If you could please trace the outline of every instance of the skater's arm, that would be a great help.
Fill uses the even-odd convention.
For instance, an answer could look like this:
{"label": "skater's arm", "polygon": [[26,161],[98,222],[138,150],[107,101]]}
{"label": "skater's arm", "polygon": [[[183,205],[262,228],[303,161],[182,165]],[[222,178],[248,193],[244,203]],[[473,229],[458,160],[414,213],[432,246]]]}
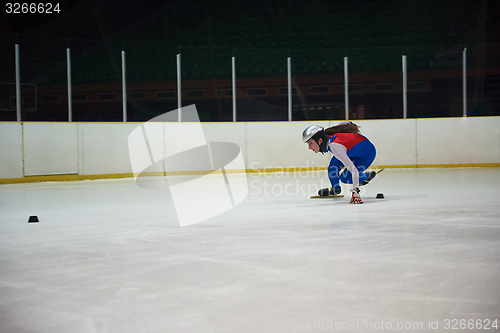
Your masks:
{"label": "skater's arm", "polygon": [[346,168],[350,171],[352,175],[353,187],[354,189],[359,187],[359,173],[357,169],[353,163],[347,155],[347,151],[346,147],[340,144],[333,142],[329,144],[329,147],[335,157],[343,163]]}

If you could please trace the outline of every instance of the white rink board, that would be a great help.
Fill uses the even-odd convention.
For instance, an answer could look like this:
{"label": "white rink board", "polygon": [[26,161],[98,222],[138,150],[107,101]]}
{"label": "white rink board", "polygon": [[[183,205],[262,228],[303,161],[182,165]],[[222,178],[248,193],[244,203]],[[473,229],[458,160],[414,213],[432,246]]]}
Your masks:
{"label": "white rink board", "polygon": [[80,149],[80,175],[106,174],[130,173],[131,169],[128,148],[128,135],[139,124],[133,123],[80,123],[80,135],[79,139]]}
{"label": "white rink board", "polygon": [[[0,178],[19,178],[25,175],[74,174],[85,175],[132,174],[128,145],[128,135],[142,123],[12,123],[1,123]],[[398,167],[481,164],[486,163],[500,163],[500,117],[481,117],[477,118],[453,118],[390,120],[365,120],[353,121],[361,126],[361,133],[367,136],[377,147],[377,156],[373,165]],[[302,141],[301,136],[303,130],[309,125],[318,124],[327,127],[333,125],[338,121],[302,121],[294,122],[203,123],[202,127],[208,142],[232,142],[240,147],[247,169],[274,169],[300,167],[327,167],[331,154],[313,154]],[[168,123],[168,126],[185,127],[185,135],[190,136],[190,123]],[[197,161],[193,158],[192,170],[196,170]],[[24,131],[24,148],[22,145]]]}
{"label": "white rink board", "polygon": [[416,134],[415,128],[416,124],[416,119],[407,119],[407,120],[363,121],[355,121],[360,127],[361,133],[367,137],[375,145],[377,152],[373,165],[417,165],[417,159]]}
{"label": "white rink board", "polygon": [[493,117],[489,118],[459,118],[417,119],[417,136],[418,164],[456,164],[479,163],[498,163],[500,160],[500,117]]}
{"label": "white rink board", "polygon": [[0,178],[19,178],[23,177],[23,160],[22,137],[22,132],[23,128],[21,123],[8,122],[4,123],[0,123]]}
{"label": "white rink board", "polygon": [[27,122],[23,124],[24,128],[23,134],[24,152],[24,176],[64,174],[78,174],[77,143],[77,123],[43,123]]}
{"label": "white rink board", "polygon": [[328,154],[314,154],[302,140],[302,133],[305,128],[311,125],[316,124],[325,127],[329,127],[328,122],[265,122],[261,123],[248,123],[247,128],[247,168],[252,169],[256,169],[300,167],[323,167],[327,165],[329,161]]}
{"label": "white rink board", "polygon": [[[248,147],[247,138],[247,131],[248,123],[202,123],[203,131],[207,142],[230,142],[235,144],[239,146],[241,150],[241,153],[245,161],[247,160],[246,156],[247,156]],[[226,170],[231,170],[231,165],[226,166]],[[250,165],[246,164],[246,168],[248,169]]]}

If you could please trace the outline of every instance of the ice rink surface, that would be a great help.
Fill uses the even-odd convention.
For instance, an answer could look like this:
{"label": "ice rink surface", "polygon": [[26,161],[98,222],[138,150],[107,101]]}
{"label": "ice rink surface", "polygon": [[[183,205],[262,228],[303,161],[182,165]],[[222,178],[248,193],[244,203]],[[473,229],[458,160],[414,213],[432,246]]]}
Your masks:
{"label": "ice rink surface", "polygon": [[[131,179],[0,185],[0,332],[69,332],[73,333],[108,332],[132,333],[143,332],[271,332],[441,332],[448,331],[486,332],[477,324],[489,325],[492,333],[500,322],[500,168],[465,168],[453,169],[385,170],[362,190],[363,205],[350,205],[346,186],[342,189],[346,197],[334,199],[308,199],[326,179],[326,172],[248,174],[249,195],[241,204],[227,213],[181,229],[168,191],[141,189]],[[29,215],[37,215],[40,223],[27,223]],[[383,193],[386,199],[375,199],[377,193]],[[474,328],[459,326],[465,321]],[[199,203],[192,202],[194,211]]]}

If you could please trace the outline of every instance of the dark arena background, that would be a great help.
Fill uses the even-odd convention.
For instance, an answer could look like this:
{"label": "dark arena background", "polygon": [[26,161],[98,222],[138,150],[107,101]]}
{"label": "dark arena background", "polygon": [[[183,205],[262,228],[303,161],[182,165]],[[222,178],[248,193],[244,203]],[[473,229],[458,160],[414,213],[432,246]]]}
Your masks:
{"label": "dark arena background", "polygon": [[[500,116],[500,14],[498,1],[458,0],[354,0],[291,0],[259,1],[249,0],[135,1],[66,0],[55,3],[57,11],[44,13],[19,6],[18,13],[9,13],[6,1],[0,17],[0,121],[51,121],[124,121],[124,109],[127,121],[144,121],[181,106],[196,104],[201,121],[233,121],[233,104],[239,121],[282,120],[301,120],[346,118],[346,98],[348,98],[349,119],[376,119],[462,116],[465,109],[468,116]],[[16,115],[16,44],[21,95],[20,115]],[[346,69],[348,74],[348,96],[344,93]],[[233,60],[236,97],[233,102]],[[123,83],[127,84],[124,107]],[[122,72],[122,53],[126,66]],[[68,104],[68,85],[72,100]],[[289,67],[291,87],[287,84]],[[407,70],[403,73],[403,55]]]}

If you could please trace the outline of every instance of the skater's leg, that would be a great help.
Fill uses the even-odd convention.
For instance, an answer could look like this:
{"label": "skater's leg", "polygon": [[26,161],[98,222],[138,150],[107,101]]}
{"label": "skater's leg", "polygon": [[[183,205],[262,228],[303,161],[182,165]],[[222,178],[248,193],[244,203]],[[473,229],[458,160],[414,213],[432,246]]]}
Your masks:
{"label": "skater's leg", "polygon": [[[352,178],[352,174],[348,169],[344,169],[342,173],[341,173],[339,177],[341,182],[347,184],[351,184],[353,183]],[[358,166],[360,167],[357,167],[359,174],[359,182],[360,184],[371,176],[369,172],[364,172],[367,168],[363,166]]]}
{"label": "skater's leg", "polygon": [[332,186],[332,188],[337,189],[341,188],[340,187],[339,180],[339,173],[343,166],[343,165],[336,157],[332,157],[328,169],[328,176]]}
{"label": "skater's leg", "polygon": [[[359,182],[361,183],[366,180],[370,177],[370,172],[365,172],[369,166],[373,163],[376,155],[376,150],[373,144],[370,141],[366,140],[359,143],[355,146],[350,149],[348,153],[349,158],[352,160],[359,172]],[[349,174],[344,176],[351,178],[351,184],[352,182],[352,176],[349,171]]]}
{"label": "skater's leg", "polygon": [[341,182],[345,184],[352,184],[352,174],[346,167],[341,173],[339,177]]}

